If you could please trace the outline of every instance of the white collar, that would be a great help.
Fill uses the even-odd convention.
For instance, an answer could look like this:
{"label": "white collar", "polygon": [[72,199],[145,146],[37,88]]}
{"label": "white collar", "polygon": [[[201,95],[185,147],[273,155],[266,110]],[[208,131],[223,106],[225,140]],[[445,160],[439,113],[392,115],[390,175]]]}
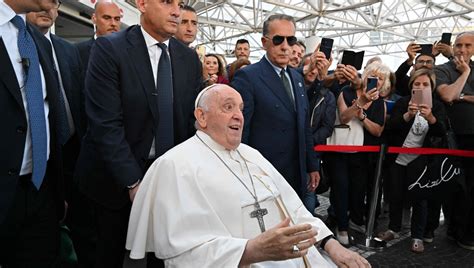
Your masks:
{"label": "white collar", "polygon": [[[147,48],[149,48],[153,46],[156,46],[157,43],[161,43],[154,38],[142,27],[141,26],[141,30],[146,44]],[[169,39],[165,40],[167,41],[161,42],[164,43],[169,49]]]}
{"label": "white collar", "polygon": [[286,69],[285,70],[286,73],[287,66],[284,68],[278,66],[273,64],[269,59],[267,55],[267,54],[266,52],[264,56],[266,59],[278,74],[279,76],[280,74],[282,69]]}
{"label": "white collar", "polygon": [[196,137],[197,135],[199,140],[199,138],[213,150],[217,152],[228,152],[235,151],[239,148],[237,146],[237,148],[233,150],[229,150],[227,149],[223,146],[218,143],[213,139],[206,133],[200,130],[197,130],[196,133]]}
{"label": "white collar", "polygon": [[26,20],[26,15],[24,14],[16,14],[14,10],[7,4],[3,1],[5,0],[0,0],[0,26],[1,26],[9,22],[17,15],[21,17],[25,22]]}
{"label": "white collar", "polygon": [[46,34],[43,35],[51,42],[52,42],[51,38],[51,34],[49,30],[48,31]]}

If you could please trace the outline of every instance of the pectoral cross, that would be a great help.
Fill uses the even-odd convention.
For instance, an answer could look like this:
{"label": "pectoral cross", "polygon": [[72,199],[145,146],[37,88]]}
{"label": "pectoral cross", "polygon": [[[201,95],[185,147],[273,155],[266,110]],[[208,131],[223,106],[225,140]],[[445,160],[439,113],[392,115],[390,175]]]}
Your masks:
{"label": "pectoral cross", "polygon": [[255,210],[250,213],[250,217],[253,218],[257,218],[260,228],[262,233],[265,232],[265,226],[263,218],[264,215],[268,214],[268,210],[264,208],[260,208],[260,206],[258,202],[257,202],[254,204]]}

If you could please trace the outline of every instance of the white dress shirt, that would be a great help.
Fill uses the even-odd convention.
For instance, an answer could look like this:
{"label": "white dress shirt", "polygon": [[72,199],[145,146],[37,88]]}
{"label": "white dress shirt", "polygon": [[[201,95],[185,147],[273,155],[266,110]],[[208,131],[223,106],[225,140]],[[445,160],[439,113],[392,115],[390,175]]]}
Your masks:
{"label": "white dress shirt", "polygon": [[[28,109],[25,90],[25,71],[23,70],[22,61],[18,47],[18,29],[9,21],[17,15],[3,0],[0,0],[0,36],[5,46],[16,75],[17,80],[20,88],[27,124],[27,131],[26,142],[24,148],[23,158],[20,173],[20,175],[24,175],[32,173],[32,150],[31,135],[29,125],[29,116],[27,110]],[[50,149],[50,133],[48,117],[49,113],[49,105],[47,99],[46,85],[43,71],[40,64],[40,69],[42,84],[42,90],[43,94],[45,115],[47,142],[47,159],[49,159]],[[25,20],[25,14],[17,14],[24,20]]]}
{"label": "white dress shirt", "polygon": [[[152,69],[152,72],[154,77],[155,89],[156,87],[159,61],[162,53],[162,49],[156,44],[161,43],[158,41],[149,34],[141,27],[142,34],[143,34],[146,45],[148,52]],[[153,142],[150,150],[149,157],[151,159],[155,158],[155,139],[153,139]],[[169,57],[169,39],[163,42],[168,48],[167,52]],[[171,57],[170,60],[171,62]]]}

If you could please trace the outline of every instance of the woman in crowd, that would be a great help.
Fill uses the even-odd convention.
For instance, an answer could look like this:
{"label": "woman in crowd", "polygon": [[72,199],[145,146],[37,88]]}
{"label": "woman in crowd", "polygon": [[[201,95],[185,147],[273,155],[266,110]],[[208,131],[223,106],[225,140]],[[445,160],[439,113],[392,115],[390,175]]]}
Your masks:
{"label": "woman in crowd", "polygon": [[[347,86],[343,88],[341,94],[337,97],[338,117],[341,124],[336,125],[333,136],[338,132],[347,131],[346,140],[333,141],[337,144],[354,145],[380,145],[380,137],[384,127],[385,119],[385,107],[384,102],[379,96],[379,91],[390,86],[389,76],[390,72],[388,67],[380,63],[372,63],[363,71],[362,82],[358,87]],[[351,228],[363,232],[365,228],[364,212],[365,208],[364,200],[369,176],[369,170],[374,170],[377,157],[364,153],[329,153],[325,158],[331,182],[331,190],[334,194],[331,203],[335,209],[338,229],[336,233],[338,240],[345,245],[349,244],[348,230],[350,221],[347,212],[350,210]],[[367,89],[367,81],[368,77],[378,77],[377,87]]]}
{"label": "woman in crowd", "polygon": [[225,84],[229,84],[229,81],[227,80],[224,65],[218,55],[214,54],[206,54],[204,58],[203,67],[203,80],[206,85],[204,86],[208,86],[216,83]]}
{"label": "woman in crowd", "polygon": [[[446,132],[445,126],[446,114],[442,103],[433,98],[431,108],[428,101],[425,103],[414,103],[412,96],[406,96],[397,101],[393,109],[392,114],[387,123],[386,130],[392,132],[390,146],[401,146],[409,148],[426,147],[432,147],[431,141],[433,137],[443,137]],[[389,213],[390,221],[388,230],[377,235],[383,240],[388,241],[399,237],[399,232],[401,228],[403,205],[407,198],[407,190],[409,182],[413,179],[409,177],[410,169],[418,168],[417,162],[412,162],[419,157],[419,155],[409,154],[399,154],[390,166],[389,187],[390,194],[389,207]],[[423,238],[424,229],[426,224],[427,210],[427,201],[415,198],[410,199],[413,210],[411,226],[411,235],[412,239],[411,248],[413,252],[420,253],[424,251]],[[435,88],[435,76],[433,72],[425,68],[421,68],[413,73],[409,81],[409,87],[412,93],[416,90],[430,91],[430,96]]]}

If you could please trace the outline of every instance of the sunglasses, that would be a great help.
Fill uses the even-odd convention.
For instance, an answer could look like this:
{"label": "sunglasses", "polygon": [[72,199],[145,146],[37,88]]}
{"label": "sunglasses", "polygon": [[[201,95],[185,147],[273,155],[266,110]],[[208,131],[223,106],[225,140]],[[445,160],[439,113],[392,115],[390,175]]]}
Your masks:
{"label": "sunglasses", "polygon": [[271,38],[264,36],[265,38],[270,39],[271,39],[274,45],[277,46],[283,43],[285,39],[286,38],[288,45],[291,46],[295,45],[297,41],[297,38],[294,36],[284,36],[276,35]]}

